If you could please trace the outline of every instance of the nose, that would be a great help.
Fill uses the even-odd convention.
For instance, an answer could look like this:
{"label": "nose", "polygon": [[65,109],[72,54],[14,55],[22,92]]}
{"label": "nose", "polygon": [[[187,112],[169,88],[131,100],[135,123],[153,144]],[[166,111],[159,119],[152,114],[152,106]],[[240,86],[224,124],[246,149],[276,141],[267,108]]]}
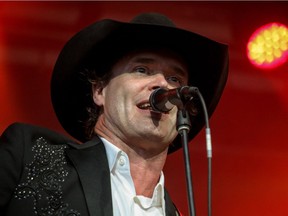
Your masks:
{"label": "nose", "polygon": [[151,79],[152,79],[150,88],[153,90],[159,88],[168,88],[168,83],[165,77],[162,73],[158,73],[154,74],[152,77],[151,75]]}

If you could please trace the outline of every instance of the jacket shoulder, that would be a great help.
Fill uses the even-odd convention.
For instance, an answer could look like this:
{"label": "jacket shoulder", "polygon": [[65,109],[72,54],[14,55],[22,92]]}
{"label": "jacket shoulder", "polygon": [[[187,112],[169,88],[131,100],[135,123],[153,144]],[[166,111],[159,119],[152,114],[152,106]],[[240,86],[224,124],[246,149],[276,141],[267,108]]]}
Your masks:
{"label": "jacket shoulder", "polygon": [[57,132],[47,128],[30,124],[16,122],[8,126],[1,136],[0,140],[13,139],[22,139],[34,140],[40,137],[44,137],[50,141],[54,141],[52,142],[56,144],[71,142],[76,142],[71,139]]}
{"label": "jacket shoulder", "polygon": [[43,127],[21,123],[13,123],[4,131],[0,138],[0,165],[0,183],[0,215],[7,213],[6,215],[20,215],[19,209],[29,209],[29,215],[37,214],[41,215],[49,211],[56,213],[52,215],[69,215],[79,215],[77,211],[66,207],[73,201],[67,196],[63,197],[65,187],[69,188],[74,187],[77,182],[76,173],[73,168],[65,153],[69,147],[68,142],[72,142],[70,139],[54,131]]}

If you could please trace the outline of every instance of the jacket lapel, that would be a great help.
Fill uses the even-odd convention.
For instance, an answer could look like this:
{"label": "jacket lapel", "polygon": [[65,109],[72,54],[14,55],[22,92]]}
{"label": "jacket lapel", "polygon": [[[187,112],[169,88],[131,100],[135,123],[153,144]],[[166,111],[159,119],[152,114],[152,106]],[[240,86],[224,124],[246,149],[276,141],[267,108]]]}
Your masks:
{"label": "jacket lapel", "polygon": [[[72,162],[79,176],[84,192],[89,212],[91,216],[113,216],[112,203],[111,188],[110,177],[110,173],[104,145],[98,137],[95,137],[94,139],[82,145],[70,143],[68,144],[74,148],[66,149],[67,155]],[[166,190],[165,191],[165,200],[166,216],[173,216],[177,215],[177,211]]]}
{"label": "jacket lapel", "polygon": [[71,144],[68,145],[75,147],[66,150],[67,155],[70,159],[75,167],[75,168],[78,173],[83,189],[85,196],[87,202],[88,210],[91,216],[111,216],[113,215],[110,176],[109,168],[104,145],[98,137],[95,137],[94,139],[84,144],[79,145]]}
{"label": "jacket lapel", "polygon": [[178,214],[178,213],[175,206],[172,201],[167,191],[166,190],[165,188],[165,194],[164,196],[165,200],[165,204],[166,216],[177,216]]}

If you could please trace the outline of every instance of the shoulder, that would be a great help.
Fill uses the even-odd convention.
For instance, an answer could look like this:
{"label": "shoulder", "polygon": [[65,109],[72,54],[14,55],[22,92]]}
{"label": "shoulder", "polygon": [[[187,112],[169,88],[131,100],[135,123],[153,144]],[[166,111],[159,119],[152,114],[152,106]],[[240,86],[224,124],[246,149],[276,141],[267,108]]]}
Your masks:
{"label": "shoulder", "polygon": [[22,142],[35,140],[41,137],[43,137],[49,141],[58,144],[70,142],[76,142],[74,141],[73,141],[69,138],[57,132],[47,128],[39,126],[23,123],[18,123],[18,122],[12,124],[8,126],[4,132],[2,134],[0,138],[0,141],[4,142],[7,141],[22,141]]}
{"label": "shoulder", "polygon": [[95,146],[101,142],[100,137],[96,136],[90,140],[84,143],[81,143],[71,138],[53,130],[43,127],[30,124],[22,123],[16,123],[11,124],[7,127],[0,137],[0,149],[9,146],[12,148],[13,146],[17,146],[18,151],[21,151],[21,148],[30,148],[37,142],[40,140],[45,141],[49,145],[64,145],[73,149],[84,149],[89,148]]}

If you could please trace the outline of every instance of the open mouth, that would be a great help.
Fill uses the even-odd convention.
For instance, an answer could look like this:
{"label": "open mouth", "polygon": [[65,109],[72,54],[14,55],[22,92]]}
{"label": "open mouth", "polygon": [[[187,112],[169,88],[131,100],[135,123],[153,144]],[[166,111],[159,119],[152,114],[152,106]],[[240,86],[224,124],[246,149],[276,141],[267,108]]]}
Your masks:
{"label": "open mouth", "polygon": [[136,106],[140,109],[144,110],[148,110],[153,111],[153,110],[149,102],[144,102],[139,104]]}
{"label": "open mouth", "polygon": [[149,110],[153,111],[152,107],[151,107],[150,103],[146,102],[140,104],[139,103],[138,108],[145,110]]}
{"label": "open mouth", "polygon": [[164,114],[162,113],[166,114],[169,112],[165,113],[167,112],[162,112],[154,110],[151,106],[149,102],[144,102],[139,104],[136,106],[140,109],[144,110],[148,110],[154,113],[155,113]]}

